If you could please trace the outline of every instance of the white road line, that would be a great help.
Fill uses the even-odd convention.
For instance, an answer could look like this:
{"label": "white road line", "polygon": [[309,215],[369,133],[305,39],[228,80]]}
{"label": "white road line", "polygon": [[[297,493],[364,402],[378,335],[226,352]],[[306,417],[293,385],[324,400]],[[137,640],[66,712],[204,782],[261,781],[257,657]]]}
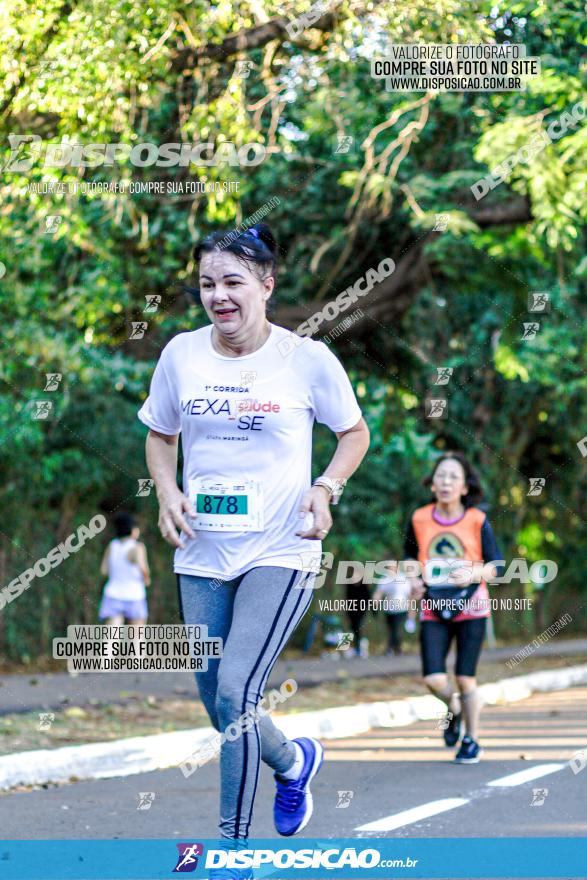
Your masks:
{"label": "white road line", "polygon": [[[381,832],[390,831],[431,817],[469,803],[472,798],[448,798],[435,801],[391,815],[358,827],[354,830],[361,832]],[[490,787],[513,787],[559,771],[565,768],[568,764],[552,763],[528,768],[524,770],[486,783]]]}
{"label": "white road line", "polygon": [[519,785],[562,770],[568,764],[551,763],[528,768],[522,771],[506,776],[497,779],[487,783],[488,786],[495,787],[510,787]]}
{"label": "white road line", "polygon": [[470,798],[448,798],[430,802],[426,804],[394,814],[364,825],[357,827],[355,831],[371,831],[375,832],[384,831],[390,831],[396,829],[405,825],[412,824],[419,821],[469,803]]}

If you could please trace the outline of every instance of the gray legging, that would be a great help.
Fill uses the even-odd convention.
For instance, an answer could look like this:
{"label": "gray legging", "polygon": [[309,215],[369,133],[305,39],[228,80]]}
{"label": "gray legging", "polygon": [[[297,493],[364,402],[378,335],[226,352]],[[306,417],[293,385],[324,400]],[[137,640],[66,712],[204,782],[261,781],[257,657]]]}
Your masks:
{"label": "gray legging", "polygon": [[[286,568],[259,566],[232,580],[227,581],[190,575],[179,575],[181,611],[184,624],[207,625],[209,637],[223,638],[223,652],[221,660],[209,660],[207,671],[195,673],[201,698],[214,727],[221,732],[248,711],[254,710],[262,696],[267,679],[280,653],[311,603],[315,575]],[[264,715],[250,729],[231,741],[222,742],[220,758],[221,778],[220,831],[223,838],[244,840],[248,837],[261,759],[276,771],[283,773],[292,766],[295,756],[294,745],[276,727],[268,715]]]}

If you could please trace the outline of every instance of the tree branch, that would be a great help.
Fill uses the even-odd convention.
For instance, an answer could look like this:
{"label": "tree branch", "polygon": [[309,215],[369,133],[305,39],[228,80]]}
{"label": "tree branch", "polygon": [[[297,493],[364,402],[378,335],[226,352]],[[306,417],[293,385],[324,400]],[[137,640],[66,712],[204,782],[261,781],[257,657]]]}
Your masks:
{"label": "tree branch", "polygon": [[[292,39],[286,29],[293,19],[284,16],[277,16],[267,22],[252,28],[242,29],[235,34],[228,36],[220,43],[209,43],[195,50],[191,48],[178,52],[173,61],[173,67],[181,69],[195,60],[196,64],[205,59],[216,60],[224,60],[242,51],[250,51],[264,46],[272,40],[290,41],[295,45],[303,44],[304,40]],[[328,32],[332,30],[336,21],[335,14],[343,0],[338,0],[334,7],[306,28]]]}
{"label": "tree branch", "polygon": [[[379,317],[390,307],[394,311],[403,311],[411,304],[411,297],[404,303],[405,297],[401,296],[400,292],[411,283],[415,274],[419,273],[422,268],[421,261],[423,245],[431,238],[431,234],[420,240],[398,261],[394,272],[374,288],[364,302],[372,316]],[[289,305],[278,308],[274,318],[277,323],[290,329],[294,329],[311,315],[321,310],[325,304],[324,300],[314,300],[301,304]],[[321,330],[327,331],[329,327],[338,324],[342,315],[332,320],[325,320],[321,325]],[[355,307],[362,307],[363,299],[358,299]],[[333,298],[344,289],[342,288],[334,293]]]}
{"label": "tree branch", "polygon": [[[411,305],[419,290],[426,280],[426,264],[424,252],[425,245],[443,233],[431,231],[417,240],[397,262],[395,271],[380,284],[364,299],[357,300],[356,307],[363,307],[373,319],[390,323],[399,321]],[[526,197],[515,198],[510,201],[476,210],[471,208],[470,217],[481,227],[485,227],[527,222],[532,219],[530,202]],[[275,322],[293,330],[310,316],[324,307],[325,300],[313,300],[302,304],[289,305],[278,308],[274,318]],[[321,325],[321,332],[326,332],[338,323],[344,314],[332,320],[325,320]],[[365,332],[365,327],[358,323],[356,333],[350,333],[359,337]],[[334,299],[343,287],[327,299]]]}
{"label": "tree branch", "polygon": [[472,220],[479,226],[483,228],[490,226],[529,222],[532,218],[531,206],[529,198],[525,196],[515,197],[510,201],[476,209],[472,208],[467,211]]}

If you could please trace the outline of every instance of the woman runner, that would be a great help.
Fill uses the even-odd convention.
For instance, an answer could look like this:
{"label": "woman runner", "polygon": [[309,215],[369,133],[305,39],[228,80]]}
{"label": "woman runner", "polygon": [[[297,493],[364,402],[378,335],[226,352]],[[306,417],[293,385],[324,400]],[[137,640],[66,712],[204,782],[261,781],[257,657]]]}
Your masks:
{"label": "woman runner", "polygon": [[[461,452],[449,452],[439,457],[430,476],[423,483],[430,486],[437,501],[417,509],[411,518],[406,535],[405,557],[419,560],[427,586],[415,585],[413,594],[418,598],[424,596],[420,639],[424,681],[431,692],[447,705],[448,713],[444,723],[444,742],[450,748],[459,742],[463,716],[465,724],[465,733],[455,759],[456,763],[477,763],[482,753],[478,740],[479,700],[477,692],[476,671],[490,611],[489,596],[485,578],[490,580],[502,574],[502,566],[476,566],[471,563],[489,563],[499,560],[499,552],[493,532],[485,513],[476,506],[483,496],[478,476]],[[455,673],[459,694],[455,694],[446,674],[446,659],[452,639],[456,639],[456,660]],[[434,564],[438,562],[438,576],[434,570]]]}
{"label": "woman runner", "polygon": [[[368,448],[369,434],[345,370],[324,343],[298,337],[266,320],[266,306],[275,286],[277,245],[267,224],[257,224],[242,235],[214,233],[195,248],[202,304],[211,323],[203,328],[175,336],[162,351],[140,419],[149,427],[146,449],[148,468],[158,490],[160,534],[174,547],[183,621],[208,627],[208,636],[223,638],[223,658],[209,661],[208,671],[196,674],[200,694],[214,727],[221,732],[258,705],[272,667],[311,603],[313,582],[320,563],[321,543],[333,524],[328,504],[337,502],[346,481],[358,467]],[[277,832],[288,837],[305,827],[313,811],[309,784],[321,766],[323,749],[319,741],[305,736],[290,742],[265,714],[252,728],[221,744],[220,832],[223,839],[247,845],[261,759],[273,769],[276,786],[274,817]],[[337,449],[324,474],[311,484],[312,427],[315,420],[327,425],[338,437]],[[180,432],[183,452],[183,492],[175,483]],[[219,869],[210,876],[224,879],[247,876],[241,871]]]}
{"label": "woman runner", "polygon": [[415,611],[411,612],[412,592],[412,586],[409,578],[389,576],[391,577],[379,581],[372,601],[381,603],[385,617],[388,633],[388,643],[386,654],[398,656],[402,654],[402,638],[405,625],[409,619],[414,619]]}
{"label": "woman runner", "polygon": [[99,618],[106,621],[108,625],[122,625],[126,619],[132,625],[140,626],[146,622],[148,614],[146,595],[146,588],[150,583],[150,575],[145,545],[139,541],[140,529],[131,515],[125,512],[118,512],[114,518],[113,524],[117,537],[111,541],[105,551],[100,568],[102,575],[108,576],[99,610]]}
{"label": "woman runner", "polygon": [[343,656],[350,658],[354,657],[369,658],[369,641],[362,633],[363,622],[367,614],[371,593],[368,585],[362,582],[363,575],[359,574],[345,587],[346,613],[351,630],[352,643]]}

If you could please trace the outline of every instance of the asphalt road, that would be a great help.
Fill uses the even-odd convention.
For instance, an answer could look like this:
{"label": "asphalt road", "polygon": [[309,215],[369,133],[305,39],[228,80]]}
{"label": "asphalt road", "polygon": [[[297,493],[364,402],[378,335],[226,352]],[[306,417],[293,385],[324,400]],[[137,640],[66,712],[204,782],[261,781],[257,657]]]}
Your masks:
{"label": "asphalt road", "polygon": [[[575,774],[567,762],[575,752],[587,747],[587,687],[546,694],[538,694],[523,702],[485,709],[482,724],[483,760],[477,765],[464,766],[452,764],[453,750],[445,749],[433,722],[423,722],[404,728],[373,730],[362,736],[326,742],[326,761],[313,786],[315,813],[303,837],[481,837],[554,836],[587,837],[587,768]],[[3,839],[119,838],[215,838],[218,795],[218,763],[214,760],[186,780],[178,769],[0,795],[0,825]],[[251,837],[277,837],[272,824],[273,781],[269,769],[262,767]],[[148,793],[149,808],[138,809],[140,793]]]}

